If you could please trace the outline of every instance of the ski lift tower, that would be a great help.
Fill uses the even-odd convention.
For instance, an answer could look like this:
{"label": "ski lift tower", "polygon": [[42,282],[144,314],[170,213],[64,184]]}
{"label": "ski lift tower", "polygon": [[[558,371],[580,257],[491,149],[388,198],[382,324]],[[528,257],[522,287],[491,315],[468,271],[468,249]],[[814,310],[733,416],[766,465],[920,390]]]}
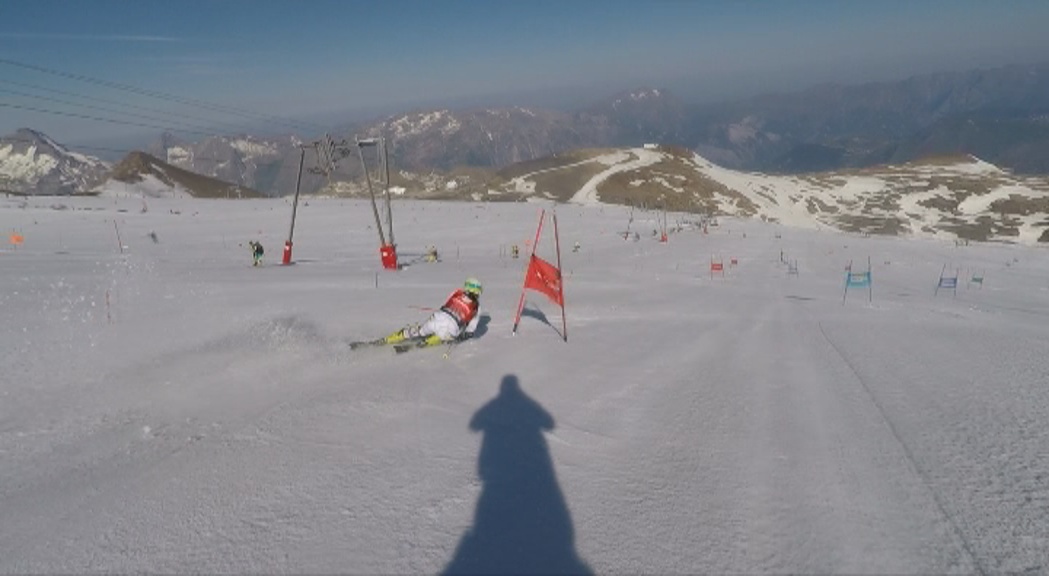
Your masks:
{"label": "ski lift tower", "polygon": [[300,195],[301,181],[305,155],[305,148],[300,146],[300,157],[296,182],[289,233],[288,237],[285,243],[282,258],[282,265],[290,265],[292,261],[293,237],[298,203]]}
{"label": "ski lift tower", "polygon": [[[383,268],[394,270],[398,269],[396,249],[394,238],[390,193],[389,187],[390,183],[388,159],[388,154],[385,137],[363,139],[356,139],[359,156],[366,180],[375,219],[380,242],[380,255]],[[363,149],[372,147],[376,148],[380,171],[383,175],[384,183],[385,210],[387,219],[386,228],[388,235],[388,242],[380,216],[372,181],[364,156]]]}
{"label": "ski lift tower", "polygon": [[332,184],[331,175],[335,172],[337,160],[348,155],[348,145],[345,139],[338,143],[333,140],[329,134],[325,134],[324,141],[316,141],[309,145],[299,145],[300,153],[289,233],[283,250],[282,264],[287,265],[292,263],[293,238],[303,170],[305,159],[306,148],[313,148],[317,156],[317,166],[310,168],[309,172],[327,177],[329,186]]}

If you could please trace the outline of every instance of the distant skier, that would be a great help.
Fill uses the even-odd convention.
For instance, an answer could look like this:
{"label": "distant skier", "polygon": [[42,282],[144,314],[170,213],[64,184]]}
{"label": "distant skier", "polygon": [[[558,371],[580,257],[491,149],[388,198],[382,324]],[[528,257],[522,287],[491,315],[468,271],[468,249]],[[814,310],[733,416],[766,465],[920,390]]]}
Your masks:
{"label": "distant skier", "polygon": [[253,257],[253,266],[260,266],[262,262],[262,258],[264,254],[264,250],[263,246],[258,242],[253,240],[249,242],[249,247],[251,248]]}
{"label": "distant skier", "polygon": [[421,345],[429,346],[472,337],[479,323],[479,299],[482,292],[482,285],[475,277],[466,279],[463,287],[453,292],[442,307],[436,311],[422,324],[413,324],[386,337],[382,343],[394,344],[408,340],[418,340]]}

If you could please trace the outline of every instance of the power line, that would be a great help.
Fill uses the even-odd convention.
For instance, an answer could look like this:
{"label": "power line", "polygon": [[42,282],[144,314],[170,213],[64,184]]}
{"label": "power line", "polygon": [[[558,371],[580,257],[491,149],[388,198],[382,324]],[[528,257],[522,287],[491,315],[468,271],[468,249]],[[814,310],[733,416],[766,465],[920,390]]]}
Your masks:
{"label": "power line", "polygon": [[[0,93],[5,93],[20,96],[82,108],[117,114],[132,117],[163,122],[171,122],[169,119],[130,112],[125,112],[104,107],[87,104],[72,102],[66,100],[0,88]],[[190,127],[194,129],[209,130],[209,127],[185,123],[181,122],[173,123],[173,125]]]}
{"label": "power line", "polygon": [[108,99],[89,96],[47,87],[4,79],[0,79],[0,83],[4,83],[40,91],[64,95],[91,101],[117,105],[122,107],[157,113],[170,116],[179,116],[208,123],[224,125],[241,132],[246,128],[242,125],[234,124],[188,114],[172,112],[156,108],[147,107]]}
{"label": "power line", "polygon": [[195,99],[181,97],[157,91],[140,88],[133,86],[104,80],[83,75],[64,72],[26,63],[0,58],[0,64],[16,67],[93,84],[155,98],[233,115],[254,120],[263,120],[297,128],[309,127],[313,129],[325,130],[322,126],[308,122],[285,119],[277,116],[249,113],[239,109]]}
{"label": "power line", "polygon": [[[88,145],[81,145],[59,144],[62,147],[71,150],[95,150],[104,152],[123,153],[128,153],[133,150],[111,148]],[[16,137],[0,137],[0,144],[5,143],[11,143],[15,142],[33,144],[34,140]]]}
{"label": "power line", "polygon": [[10,108],[75,118],[125,125],[150,128],[166,131],[182,132],[207,136],[211,136],[214,134],[197,130],[171,128],[170,126],[162,126],[121,120],[53,110],[46,109],[3,102],[0,102],[0,107]]}

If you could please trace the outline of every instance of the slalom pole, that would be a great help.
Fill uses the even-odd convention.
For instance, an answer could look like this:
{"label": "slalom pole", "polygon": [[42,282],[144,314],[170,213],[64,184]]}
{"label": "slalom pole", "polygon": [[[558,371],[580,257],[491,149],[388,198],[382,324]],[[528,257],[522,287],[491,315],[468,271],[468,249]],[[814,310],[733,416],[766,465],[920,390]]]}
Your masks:
{"label": "slalom pole", "polygon": [[851,279],[851,265],[852,263],[851,260],[847,266],[846,271],[846,279],[844,289],[842,304],[844,306],[847,296],[847,292]]}
{"label": "slalom pole", "polygon": [[535,238],[532,248],[532,252],[526,269],[522,287],[521,295],[514,324],[512,330],[512,335],[516,335],[516,332],[521,316],[525,299],[525,293],[528,273],[531,269],[532,260],[534,256],[545,218],[545,209],[541,209],[539,221]]}
{"label": "slalom pole", "polygon": [[869,292],[869,303],[872,303],[873,289],[873,279],[872,272],[871,259],[868,255],[868,264],[867,277]]}
{"label": "slalom pole", "polygon": [[114,227],[116,232],[116,236],[118,241],[118,245],[120,253],[122,254],[124,253],[122,241],[120,235],[119,229],[116,221],[114,218]]}
{"label": "slalom pole", "polygon": [[565,342],[568,342],[567,333],[567,327],[565,305],[564,300],[563,281],[564,283],[559,244],[559,239],[556,212],[552,212],[552,216],[554,228],[555,243],[555,247],[557,255],[557,266],[559,277],[558,287],[559,289],[559,296],[561,301],[563,328],[563,337]]}

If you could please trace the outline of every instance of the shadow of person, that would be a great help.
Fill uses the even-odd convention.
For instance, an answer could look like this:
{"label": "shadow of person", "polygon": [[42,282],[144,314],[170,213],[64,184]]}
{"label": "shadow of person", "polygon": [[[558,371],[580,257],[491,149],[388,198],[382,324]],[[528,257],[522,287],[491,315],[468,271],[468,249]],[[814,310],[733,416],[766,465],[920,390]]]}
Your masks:
{"label": "shadow of person", "polygon": [[469,423],[470,430],[483,432],[478,464],[478,473],[483,485],[476,507],[474,524],[461,538],[453,558],[444,570],[443,574],[592,574],[591,570],[577,555],[574,548],[574,530],[569,512],[558,483],[543,431],[553,429],[554,421],[551,415],[521,390],[516,375],[507,375],[502,380],[499,394],[476,412]]}

